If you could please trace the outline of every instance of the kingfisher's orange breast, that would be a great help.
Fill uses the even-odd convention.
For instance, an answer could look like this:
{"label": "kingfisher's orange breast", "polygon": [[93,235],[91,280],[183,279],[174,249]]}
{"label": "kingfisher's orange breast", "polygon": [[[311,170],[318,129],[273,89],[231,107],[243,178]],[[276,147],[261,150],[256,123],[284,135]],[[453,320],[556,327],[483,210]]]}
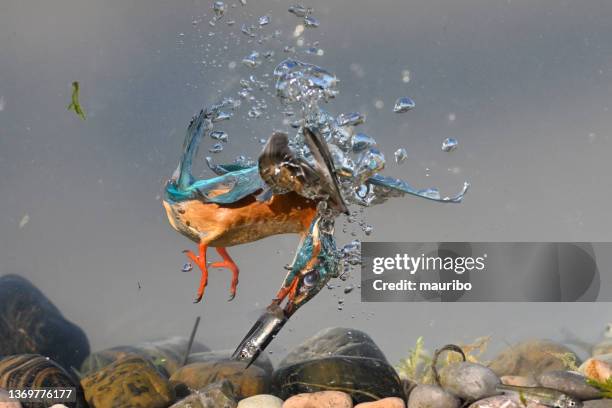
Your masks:
{"label": "kingfisher's orange breast", "polygon": [[176,203],[163,202],[171,225],[178,231],[196,242],[201,242],[214,247],[223,247],[237,245],[255,241],[273,235],[289,233],[302,233],[307,231],[316,214],[316,203],[293,192],[280,195],[274,195],[270,200],[265,202],[258,201],[251,195],[233,204],[218,204],[196,200],[192,200]]}

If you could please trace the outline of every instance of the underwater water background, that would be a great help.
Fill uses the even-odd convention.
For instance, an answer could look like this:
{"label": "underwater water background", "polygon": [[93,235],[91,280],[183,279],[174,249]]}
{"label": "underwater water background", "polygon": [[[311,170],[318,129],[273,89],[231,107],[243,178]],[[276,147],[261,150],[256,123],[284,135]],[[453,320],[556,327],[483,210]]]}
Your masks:
{"label": "underwater water background", "polygon": [[[197,110],[237,91],[239,78],[270,73],[283,57],[282,45],[294,45],[297,19],[286,11],[293,1],[249,0],[246,8],[230,9],[225,18],[235,18],[235,25],[208,26],[211,2],[190,0],[74,1],[2,0],[0,8],[0,274],[15,273],[29,278],[73,321],[86,330],[94,350],[170,335],[187,335],[196,316],[202,316],[198,340],[212,348],[233,349],[279,288],[299,237],[278,236],[228,250],[242,269],[237,298],[227,303],[230,272],[213,270],[203,304],[192,304],[199,275],[179,272],[185,260],[180,250],[196,246],[170,228],[160,202],[163,184],[176,167],[187,123]],[[357,110],[368,114],[361,130],[376,138],[389,163],[384,173],[404,178],[419,187],[440,186],[443,194],[457,191],[465,179],[472,183],[471,191],[461,205],[443,205],[405,196],[366,210],[365,217],[375,230],[366,240],[395,241],[610,241],[612,117],[612,3],[606,0],[478,1],[425,0],[409,1],[306,1],[322,24],[306,32],[307,41],[320,41],[324,56],[300,54],[291,56],[321,66],[340,77],[340,96],[324,107],[334,114]],[[270,347],[275,360],[294,344],[327,326],[343,326],[366,330],[395,363],[421,335],[430,347],[492,334],[495,348],[529,336],[564,340],[564,328],[587,341],[598,339],[610,317],[610,303],[556,304],[453,304],[415,303],[361,304],[358,289],[345,296],[342,286],[359,282],[358,270],[338,289],[324,290],[294,316]],[[214,160],[229,162],[240,153],[255,157],[273,129],[286,129],[278,118],[232,119],[226,126],[231,142]],[[274,47],[247,42],[239,26],[266,13],[272,20],[266,31],[282,30],[281,40]],[[264,62],[254,72],[239,62],[254,49],[275,48],[274,62]],[[84,122],[66,110],[74,80],[81,82],[81,102],[88,116]],[[408,95],[416,101],[416,109],[400,116],[392,112],[394,101]],[[459,148],[450,154],[440,151],[441,142],[449,136],[459,139]],[[409,157],[400,167],[393,162],[393,152],[403,146]],[[338,240],[341,245],[354,238],[342,232],[338,221]],[[402,82],[403,70],[410,70],[410,82]],[[612,254],[596,254],[610,265]],[[344,310],[338,310],[338,298],[344,299]],[[241,42],[229,41],[231,31]]]}

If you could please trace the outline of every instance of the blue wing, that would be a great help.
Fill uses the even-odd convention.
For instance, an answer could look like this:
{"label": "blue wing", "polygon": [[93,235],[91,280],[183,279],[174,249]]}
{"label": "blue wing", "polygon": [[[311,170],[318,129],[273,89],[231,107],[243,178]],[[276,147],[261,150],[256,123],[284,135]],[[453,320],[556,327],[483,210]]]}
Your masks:
{"label": "blue wing", "polygon": [[465,182],[461,191],[456,195],[442,198],[437,188],[430,188],[418,190],[414,188],[404,181],[396,178],[383,176],[379,174],[376,174],[368,179],[366,183],[372,186],[376,190],[375,195],[380,199],[384,201],[387,197],[400,196],[406,194],[408,194],[438,202],[455,203],[459,203],[462,201],[470,186],[469,182]]}
{"label": "blue wing", "polygon": [[179,201],[195,199],[201,199],[205,201],[220,204],[227,204],[234,203],[255,192],[266,188],[265,182],[261,178],[257,167],[255,166],[234,171],[209,179],[197,180],[185,188],[179,189],[177,185],[170,181],[166,187],[166,192],[169,198],[175,201]]}
{"label": "blue wing", "polygon": [[192,120],[187,130],[181,159],[176,173],[166,185],[166,197],[174,202],[188,200],[199,199],[220,204],[228,204],[236,202],[251,194],[266,187],[264,182],[259,175],[257,166],[246,167],[237,165],[231,165],[219,166],[218,176],[210,179],[200,180],[195,180],[191,173],[192,163],[202,139],[213,127],[206,111],[202,110]]}
{"label": "blue wing", "polygon": [[[176,173],[166,185],[166,197],[173,201],[180,201],[198,199],[220,204],[227,204],[234,203],[259,190],[263,191],[257,199],[265,199],[271,195],[266,182],[262,179],[257,165],[248,165],[234,164],[216,165],[208,164],[217,176],[209,179],[201,180],[194,180],[191,171],[193,159],[196,154],[200,141],[212,128],[212,124],[205,111],[201,112],[193,118],[187,130],[182,156]],[[465,183],[461,192],[454,196],[442,198],[438,190],[434,188],[419,190],[415,189],[403,180],[375,174],[366,181],[375,194],[375,203],[383,202],[390,197],[408,194],[439,202],[460,203],[469,188],[469,183]]]}

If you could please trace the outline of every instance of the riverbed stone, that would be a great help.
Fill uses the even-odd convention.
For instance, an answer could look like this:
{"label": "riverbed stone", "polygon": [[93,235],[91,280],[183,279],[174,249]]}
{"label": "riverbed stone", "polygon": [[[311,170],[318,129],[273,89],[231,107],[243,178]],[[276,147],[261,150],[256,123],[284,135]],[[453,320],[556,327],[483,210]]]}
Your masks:
{"label": "riverbed stone", "polygon": [[366,402],[355,405],[355,408],[405,408],[406,406],[404,402],[401,398],[393,397],[386,398],[376,401],[370,402]]}
{"label": "riverbed stone", "polygon": [[500,379],[503,384],[508,385],[527,387],[535,387],[539,385],[536,379],[531,376],[502,376]]}
{"label": "riverbed stone", "polygon": [[171,376],[170,380],[179,395],[186,386],[190,390],[196,390],[201,389],[214,382],[225,379],[231,383],[238,399],[242,399],[259,394],[264,394],[268,392],[270,383],[270,378],[263,369],[253,365],[247,368],[244,362],[229,360],[218,360],[220,361],[197,362],[189,364],[180,368]]}
{"label": "riverbed stone", "polygon": [[79,368],[90,351],[89,342],[83,330],[79,327],[65,318],[58,308],[37,288],[29,280],[17,275],[5,275],[0,278],[0,355],[37,354],[50,358],[66,369]]}
{"label": "riverbed stone", "polygon": [[17,401],[13,401],[9,398],[9,394],[7,390],[0,388],[0,408],[22,408],[22,405]]}
{"label": "riverbed stone", "polygon": [[464,400],[474,401],[494,395],[498,393],[496,387],[500,384],[500,380],[496,374],[490,369],[480,364],[468,362],[459,362],[446,365],[439,371],[440,377],[440,384],[445,390]]}
{"label": "riverbed stone", "polygon": [[322,330],[293,349],[279,364],[279,368],[309,360],[334,356],[341,356],[364,357],[376,359],[387,362],[387,360],[384,354],[367,333],[355,329],[336,327]]}
{"label": "riverbed stone", "polygon": [[543,373],[538,376],[538,381],[543,387],[552,388],[573,396],[581,400],[586,400],[595,399],[600,397],[600,391],[586,382],[586,377],[579,373],[568,371],[552,371]]}
{"label": "riverbed stone", "polygon": [[[209,362],[230,361],[234,350],[228,350],[205,351],[190,354],[188,360],[188,364],[199,362]],[[264,370],[267,375],[271,376],[274,370],[274,367],[267,353],[261,353],[258,357],[252,364]]]}
{"label": "riverbed stone", "polygon": [[275,371],[272,382],[273,393],[282,399],[286,399],[297,394],[339,389],[351,395],[355,403],[367,402],[389,397],[404,397],[402,384],[395,370],[387,363],[378,359],[358,357],[335,356],[331,357],[314,359],[287,366]]}
{"label": "riverbed stone", "polygon": [[507,348],[497,355],[488,366],[499,376],[513,375],[524,376],[536,376],[543,372],[549,371],[562,370],[566,369],[566,360],[562,357],[567,356],[579,361],[575,353],[564,345],[548,340],[536,339],[518,343]]}
{"label": "riverbed stone", "polygon": [[167,408],[174,399],[174,393],[167,378],[149,361],[140,357],[129,357],[117,361],[105,367],[101,370],[83,378],[81,384],[84,390],[86,399],[90,408]]}
{"label": "riverbed stone", "polygon": [[201,390],[195,391],[170,407],[171,408],[236,408],[237,406],[235,393],[232,384],[227,380],[223,380],[211,384]]}
{"label": "riverbed stone", "polygon": [[[21,389],[29,389],[52,388],[64,389],[71,388],[75,390],[74,401],[65,403],[70,408],[85,408],[86,404],[84,398],[82,389],[78,381],[73,374],[67,371],[57,363],[45,356],[29,354],[20,354],[6,357],[0,360],[0,389],[10,390]],[[22,402],[23,408],[40,408],[47,403],[26,402]]]}
{"label": "riverbed stone", "polygon": [[599,399],[601,400],[596,400],[584,401],[583,404],[583,408],[612,408],[612,399]]}
{"label": "riverbed stone", "polygon": [[475,402],[470,405],[469,404],[469,408],[524,408],[508,396],[500,395],[486,398]]}
{"label": "riverbed stone", "polygon": [[[130,356],[137,356],[146,359],[167,373],[168,377],[173,374],[176,370],[182,366],[189,339],[177,336],[154,341],[144,342],[129,346],[119,346],[93,353],[87,357],[81,366],[81,374],[86,375],[98,371],[114,362]],[[194,340],[192,347],[192,351],[197,352],[204,352],[210,350],[205,346]]]}
{"label": "riverbed stone", "polygon": [[260,394],[241,400],[238,404],[238,408],[281,408],[283,404],[283,400],[275,396],[267,394]]}
{"label": "riverbed stone", "polygon": [[458,408],[461,404],[460,400],[452,394],[448,392],[440,387],[435,385],[422,384],[415,387],[410,394],[407,404],[408,408]]}
{"label": "riverbed stone", "polygon": [[292,396],[283,403],[282,408],[352,408],[353,404],[349,395],[339,391],[320,391],[322,392],[304,393]]}
{"label": "riverbed stone", "polygon": [[612,376],[612,355],[608,354],[587,359],[579,368],[579,372],[589,378],[597,381],[604,382],[610,377]]}

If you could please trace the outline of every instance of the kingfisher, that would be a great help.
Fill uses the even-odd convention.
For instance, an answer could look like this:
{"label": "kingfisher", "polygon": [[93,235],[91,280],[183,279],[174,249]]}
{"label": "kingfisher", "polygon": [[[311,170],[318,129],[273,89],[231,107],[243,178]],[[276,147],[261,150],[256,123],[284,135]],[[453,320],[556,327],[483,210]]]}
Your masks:
{"label": "kingfisher", "polygon": [[[349,214],[332,157],[326,141],[318,130],[305,126],[301,128],[304,141],[310,153],[310,160],[296,154],[290,147],[287,134],[277,131],[270,136],[256,163],[234,163],[222,165],[209,165],[216,176],[205,179],[195,179],[192,173],[192,164],[203,136],[212,130],[213,113],[202,109],[191,121],[186,132],[182,155],[176,170],[165,186],[163,203],[170,225],[198,245],[197,253],[191,250],[183,251],[191,262],[197,266],[201,273],[195,303],[202,301],[208,281],[209,268],[227,268],[232,274],[229,301],[235,298],[239,279],[239,268],[229,254],[228,247],[244,244],[278,234],[299,234],[301,238],[293,262],[287,267],[289,271],[269,307],[280,313],[279,321],[284,321],[319,292],[331,278],[338,277],[341,262],[333,234],[334,218],[341,214]],[[432,190],[416,190],[401,180],[373,173],[365,182],[366,189],[387,196],[410,194],[435,201],[460,202],[467,188],[456,196],[442,199],[427,193]],[[207,264],[207,249],[213,247],[223,260]]]}
{"label": "kingfisher", "polygon": [[[198,254],[188,249],[183,252],[202,271],[195,302],[201,302],[207,285],[209,268],[220,267],[229,269],[232,274],[230,290],[230,301],[235,297],[239,278],[239,268],[227,252],[227,247],[248,243],[276,234],[297,233],[303,237],[300,248],[311,247],[310,262],[300,263],[304,251],[299,249],[295,264],[314,270],[317,257],[325,258],[325,253],[321,254],[321,237],[317,206],[321,200],[325,200],[334,212],[349,213],[339,188],[330,153],[321,135],[308,129],[304,130],[305,139],[315,160],[313,164],[295,155],[289,147],[287,135],[279,132],[272,134],[260,156],[258,166],[234,164],[213,166],[216,176],[203,180],[195,180],[191,173],[192,163],[202,138],[212,124],[203,109],[189,124],[184,144],[184,150],[178,168],[166,185],[163,202],[171,227],[198,244]],[[282,286],[275,300],[279,303],[288,295],[292,301],[298,297],[297,275],[290,272],[292,279]],[[208,265],[207,260],[208,247],[214,247],[223,260]],[[306,286],[314,276],[304,272]]]}

